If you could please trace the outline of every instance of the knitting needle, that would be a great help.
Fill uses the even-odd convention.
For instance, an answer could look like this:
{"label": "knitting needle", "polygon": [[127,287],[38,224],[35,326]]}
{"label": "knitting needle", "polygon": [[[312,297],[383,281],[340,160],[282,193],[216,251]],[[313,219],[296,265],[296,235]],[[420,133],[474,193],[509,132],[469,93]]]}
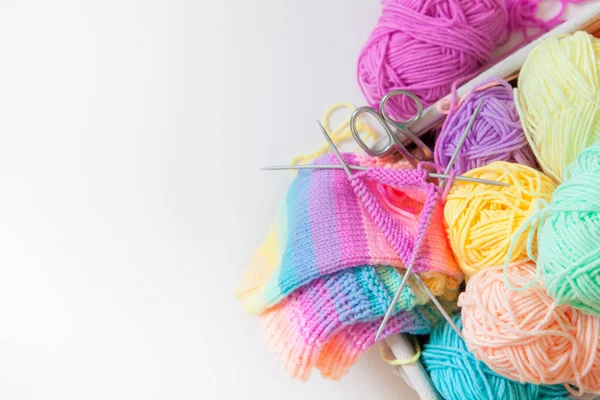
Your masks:
{"label": "knitting needle", "polygon": [[[341,156],[341,155],[326,130],[320,122],[318,122],[324,136],[332,150],[334,152],[340,163],[349,177],[352,175],[350,169]],[[416,259],[417,252],[414,252],[410,265],[404,276],[399,290],[396,294],[392,303],[386,314],[388,320],[391,315],[391,311],[395,306],[398,300],[402,290],[405,285],[409,275],[413,264]],[[417,278],[428,295],[438,309],[449,322],[453,326],[457,329],[449,315],[446,312],[439,302],[424,283],[421,278],[417,275]],[[387,321],[384,317],[384,321],[380,327],[376,339],[377,340]],[[416,248],[420,248],[420,243],[425,235],[423,234],[417,240]],[[461,332],[457,330],[458,334],[462,337]]]}
{"label": "knitting needle", "polygon": [[325,138],[329,145],[331,149],[335,154],[344,170],[349,177],[352,175],[352,174],[347,164],[346,164],[337,148],[333,142],[327,131],[321,123],[320,121],[317,121]]}
{"label": "knitting needle", "polygon": [[461,332],[456,325],[453,320],[440,303],[438,299],[431,293],[419,274],[415,274],[416,279],[420,282],[421,286],[426,289],[426,292],[430,299],[446,320],[457,334],[464,340]]}
{"label": "knitting needle", "polygon": [[[331,164],[332,165],[326,164],[310,164],[308,165],[279,165],[262,167],[261,170],[288,170],[311,169],[343,169],[343,165]],[[463,181],[498,186],[511,186],[507,183],[484,179],[468,177],[466,176],[455,176],[454,179],[459,181]],[[431,172],[427,174],[432,178],[445,179],[449,179],[450,176],[446,174],[432,173]],[[347,165],[350,170],[366,171],[369,168],[355,165]]]}
{"label": "knitting needle", "polygon": [[[444,172],[445,176],[449,174],[451,170],[468,135],[475,121],[475,119],[480,112],[483,104],[483,99],[481,99],[478,104],[465,129],[461,137],[453,154],[450,159],[446,168]],[[440,188],[443,189],[447,181],[448,180],[440,179]]]}
{"label": "knitting needle", "polygon": [[[447,176],[449,174],[467,137],[471,130],[477,116],[479,114],[483,104],[483,99],[481,99],[478,104],[464,131],[450,160],[444,172]],[[460,338],[464,340],[462,333],[456,325],[453,320],[446,312],[437,299],[437,298],[430,296],[431,299],[447,321]],[[443,189],[447,181],[448,180],[440,179],[440,188]],[[423,286],[425,286],[421,277],[417,274],[416,276]]]}
{"label": "knitting needle", "polygon": [[[379,327],[375,337],[375,341],[377,341],[383,332],[384,328],[386,327],[387,323],[390,318],[406,284],[410,275],[417,258],[417,251],[413,251],[413,254],[409,262],[408,266],[397,291],[389,306]],[[426,234],[421,234],[423,235],[418,236],[416,243],[415,241],[414,249],[419,249],[424,238]],[[423,287],[427,292],[428,290],[427,286],[424,285]],[[428,219],[430,219],[432,215],[428,215]],[[427,220],[427,224],[430,222]]]}
{"label": "knitting needle", "polygon": [[[392,314],[395,307],[411,273],[415,262],[416,262],[418,250],[425,235],[424,233],[417,238],[414,248],[413,254],[400,285],[386,312],[375,337],[376,342],[386,326],[388,321]],[[482,101],[481,101],[472,116],[459,142],[451,159],[455,160],[465,140],[463,139],[469,132],[482,106]],[[452,165],[449,165],[446,169],[446,174],[450,172]],[[454,325],[451,319],[447,317],[449,324]],[[460,330],[455,329],[459,335],[460,335]],[[446,318],[445,312],[440,311]],[[443,188],[444,182],[439,185]],[[431,214],[427,216],[431,219]],[[428,219],[427,224],[430,223]]]}

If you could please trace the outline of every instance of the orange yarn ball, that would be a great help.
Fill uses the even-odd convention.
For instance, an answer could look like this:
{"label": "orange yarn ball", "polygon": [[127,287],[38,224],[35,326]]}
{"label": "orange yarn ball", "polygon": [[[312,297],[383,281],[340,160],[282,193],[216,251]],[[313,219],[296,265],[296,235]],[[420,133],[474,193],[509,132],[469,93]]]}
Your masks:
{"label": "orange yarn ball", "polygon": [[[463,336],[470,351],[498,374],[517,381],[538,384],[554,384],[563,383],[571,393],[579,395],[584,392],[600,394],[600,318],[585,314],[567,305],[558,306],[539,284],[522,291],[512,291],[507,288],[503,266],[484,269],[472,276],[464,293],[460,295],[459,304],[462,308]],[[519,286],[536,279],[536,266],[531,260],[509,264],[506,277],[513,286]]]}

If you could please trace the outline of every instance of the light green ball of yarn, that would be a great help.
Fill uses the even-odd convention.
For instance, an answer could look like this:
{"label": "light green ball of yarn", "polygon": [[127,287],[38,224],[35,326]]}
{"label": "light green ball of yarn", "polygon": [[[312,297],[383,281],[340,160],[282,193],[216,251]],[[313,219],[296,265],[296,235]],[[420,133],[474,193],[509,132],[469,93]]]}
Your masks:
{"label": "light green ball of yarn", "polygon": [[554,191],[551,203],[546,210],[539,233],[537,266],[540,270],[543,283],[549,295],[553,297],[558,304],[568,304],[588,314],[600,316],[600,141],[579,154],[575,160],[565,169],[563,183]]}

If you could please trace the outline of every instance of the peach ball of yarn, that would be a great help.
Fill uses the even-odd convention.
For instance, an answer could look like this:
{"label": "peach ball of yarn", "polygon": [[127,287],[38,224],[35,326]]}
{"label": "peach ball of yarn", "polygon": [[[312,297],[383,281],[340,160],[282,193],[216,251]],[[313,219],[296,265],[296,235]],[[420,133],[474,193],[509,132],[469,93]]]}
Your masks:
{"label": "peach ball of yarn", "polygon": [[[551,195],[555,188],[553,181],[539,171],[524,165],[498,161],[467,172],[463,176],[492,180],[506,183],[511,186],[498,186],[462,181],[455,181],[446,199],[444,210],[444,218],[448,237],[457,263],[467,277],[486,267],[505,264],[513,235],[536,210],[539,198],[550,202]],[[527,234],[522,232],[516,240],[510,256],[510,262],[527,258]]]}
{"label": "peach ball of yarn", "polygon": [[579,395],[583,393],[600,393],[600,319],[583,313],[567,305],[557,306],[540,284],[523,291],[511,291],[506,284],[507,279],[513,285],[520,286],[536,278],[536,265],[531,261],[522,261],[508,265],[506,277],[502,266],[486,268],[471,277],[464,293],[460,295],[458,304],[462,307],[463,336],[469,350],[498,374],[523,383],[544,384],[563,384],[572,394]]}

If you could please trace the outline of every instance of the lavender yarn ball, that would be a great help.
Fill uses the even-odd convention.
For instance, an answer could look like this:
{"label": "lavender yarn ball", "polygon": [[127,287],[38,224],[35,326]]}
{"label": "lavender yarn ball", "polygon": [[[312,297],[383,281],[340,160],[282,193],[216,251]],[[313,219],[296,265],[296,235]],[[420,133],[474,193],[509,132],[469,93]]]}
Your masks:
{"label": "lavender yarn ball", "polygon": [[434,151],[435,160],[438,165],[445,167],[448,163],[474,111],[481,99],[484,99],[482,107],[453,166],[452,170],[458,174],[462,174],[472,169],[486,165],[496,161],[504,161],[522,164],[536,168],[536,160],[524,133],[514,101],[512,87],[506,82],[499,79],[494,79],[483,83],[487,85],[492,82],[498,84],[479,91],[473,90],[457,110],[450,114],[437,139]]}

